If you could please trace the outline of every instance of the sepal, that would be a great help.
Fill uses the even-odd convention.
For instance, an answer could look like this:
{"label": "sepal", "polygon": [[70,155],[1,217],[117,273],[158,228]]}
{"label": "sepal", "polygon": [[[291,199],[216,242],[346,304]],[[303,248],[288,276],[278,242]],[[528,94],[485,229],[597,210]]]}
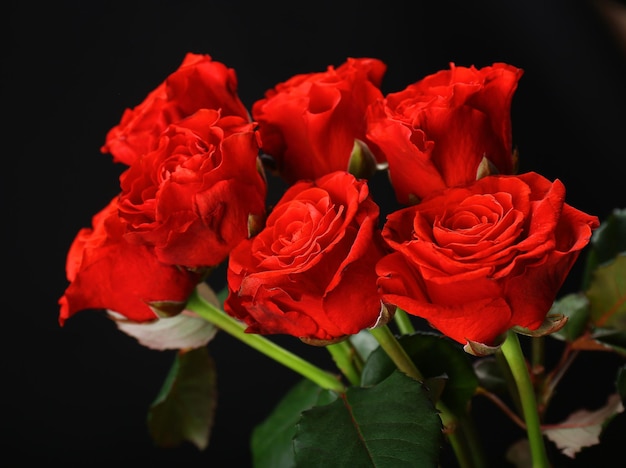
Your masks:
{"label": "sepal", "polygon": [[518,334],[534,337],[539,337],[549,335],[562,329],[567,324],[569,317],[562,313],[549,313],[542,324],[537,329],[533,330],[526,328],[516,326],[511,329]]}
{"label": "sepal", "polygon": [[260,215],[250,214],[248,216],[248,238],[252,238],[262,230],[264,226],[265,222],[265,217]]}
{"label": "sepal", "polygon": [[496,166],[484,155],[477,169],[476,176],[476,180],[480,179],[487,176],[498,174],[499,172]]}
{"label": "sepal", "polygon": [[468,340],[467,341],[463,348],[466,353],[479,357],[487,356],[495,354],[500,348],[504,342],[506,338],[506,333],[496,338],[494,346],[484,344],[476,341]]}
{"label": "sepal", "polygon": [[378,169],[375,157],[374,156],[366,143],[358,139],[355,139],[352,152],[348,164],[347,170],[358,179],[368,179],[374,175]]}
{"label": "sepal", "polygon": [[185,309],[186,302],[180,301],[153,301],[148,303],[149,306],[158,318],[170,318],[175,316],[181,313]]}
{"label": "sepal", "polygon": [[369,328],[374,328],[384,326],[388,324],[393,318],[396,310],[396,305],[386,304],[381,301],[381,309],[379,315],[375,324]]}
{"label": "sepal", "polygon": [[300,341],[308,345],[320,347],[324,347],[330,345],[339,343],[347,339],[348,337],[347,335],[345,336],[337,337],[337,338],[329,340],[315,339],[317,338],[299,337]]}

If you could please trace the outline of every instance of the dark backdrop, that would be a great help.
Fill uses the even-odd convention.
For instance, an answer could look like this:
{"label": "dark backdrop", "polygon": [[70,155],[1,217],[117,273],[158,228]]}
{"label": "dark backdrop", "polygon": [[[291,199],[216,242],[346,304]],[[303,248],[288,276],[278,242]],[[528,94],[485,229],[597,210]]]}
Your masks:
{"label": "dark backdrop", "polygon": [[[201,453],[190,446],[167,450],[155,448],[147,433],[145,415],[173,359],[172,353],[147,350],[119,331],[99,313],[85,312],[73,317],[62,330],[57,324],[57,301],[67,285],[64,272],[65,254],[76,232],[117,193],[120,168],[98,151],[108,129],[118,122],[123,110],[136,104],[178,66],[186,52],[208,53],[237,71],[241,99],[249,106],[267,89],[297,73],[320,71],[351,56],[375,56],[389,65],[382,91],[397,91],[426,75],[447,67],[449,62],[480,67],[501,60],[525,69],[513,102],[513,138],[520,151],[521,171],[533,170],[566,183],[569,204],[605,219],[614,207],[625,207],[623,162],[626,155],[626,48],[600,7],[619,3],[583,1],[424,1],[346,2],[281,3],[226,1],[80,2],[58,1],[39,3],[10,1],[5,4],[2,87],[4,108],[3,205],[4,259],[2,349],[2,458],[61,463],[133,462],[204,466],[250,466],[248,442],[251,429],[264,418],[298,376],[223,334],[209,345],[218,367],[219,405],[210,448]],[[323,351],[280,340],[324,366],[329,362]],[[496,433],[507,438],[509,422],[495,414]],[[497,458],[498,439],[487,443]],[[496,413],[488,404],[483,410]]]}

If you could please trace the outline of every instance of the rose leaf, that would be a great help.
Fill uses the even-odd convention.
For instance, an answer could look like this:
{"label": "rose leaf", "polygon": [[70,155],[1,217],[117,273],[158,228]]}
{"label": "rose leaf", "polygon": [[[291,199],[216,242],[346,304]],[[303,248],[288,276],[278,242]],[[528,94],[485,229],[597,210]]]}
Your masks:
{"label": "rose leaf", "polygon": [[440,417],[424,388],[419,382],[396,370],[383,381],[371,387],[350,387],[344,396],[327,405],[315,407],[304,412],[296,430],[294,445],[297,466],[302,468],[326,466],[351,468],[357,466],[369,466],[381,468],[395,468],[399,466],[437,466],[442,439],[442,425]]}
{"label": "rose leaf", "polygon": [[565,420],[553,428],[543,430],[544,435],[553,442],[554,442],[564,455],[573,458],[582,448],[592,446],[600,443],[600,436],[605,424],[614,416],[625,409],[618,394],[613,394],[609,396],[606,405],[594,411],[580,410],[573,413]]}
{"label": "rose leaf", "polygon": [[488,356],[475,361],[473,365],[475,372],[481,387],[490,392],[501,395],[505,394],[508,389],[506,377],[502,374],[502,368],[498,363],[495,357],[491,356]]}
{"label": "rose leaf", "polygon": [[326,391],[308,379],[304,379],[293,387],[282,399],[274,409],[268,418],[254,428],[251,437],[251,449],[255,468],[295,467],[295,454],[292,440],[296,431],[296,426],[303,411],[311,408],[317,404],[325,404],[335,399],[337,395],[332,392]]}
{"label": "rose leaf", "polygon": [[152,404],[148,413],[148,427],[150,434],[156,445],[164,448],[180,446],[184,441],[192,442],[201,451],[208,446],[216,405],[216,383],[214,362],[206,347],[184,352],[179,352],[158,396]]}
{"label": "rose leaf", "polygon": [[[119,330],[138,340],[141,345],[157,350],[182,349],[191,349],[203,347],[214,338],[218,329],[214,325],[200,317],[190,310],[183,310],[180,314],[155,320],[150,322],[140,323],[127,320],[122,316],[112,311],[108,311],[109,316],[114,320]],[[211,303],[216,304],[218,299],[208,285],[202,284],[197,287],[200,294]]]}
{"label": "rose leaf", "polygon": [[590,245],[590,250],[587,256],[585,267],[583,283],[583,289],[586,289],[593,273],[597,266],[611,260],[619,253],[626,251],[626,209],[614,209],[612,213],[601,223],[600,227],[593,232]]}
{"label": "rose leaf", "polygon": [[378,342],[371,333],[366,330],[361,330],[358,334],[352,335],[349,338],[350,342],[355,348],[361,357],[366,360],[369,355],[379,346]]}
{"label": "rose leaf", "polygon": [[614,260],[603,264],[594,271],[593,278],[589,288],[587,289],[586,294],[590,302],[590,308],[592,321],[596,327],[614,328],[615,330],[626,331],[626,252],[616,256]]}
{"label": "rose leaf", "polygon": [[584,293],[573,293],[565,296],[554,303],[548,314],[549,315],[556,315],[561,314],[568,319],[563,327],[549,335],[555,338],[563,341],[572,342],[579,337],[583,335],[587,328],[589,321],[589,301]]}

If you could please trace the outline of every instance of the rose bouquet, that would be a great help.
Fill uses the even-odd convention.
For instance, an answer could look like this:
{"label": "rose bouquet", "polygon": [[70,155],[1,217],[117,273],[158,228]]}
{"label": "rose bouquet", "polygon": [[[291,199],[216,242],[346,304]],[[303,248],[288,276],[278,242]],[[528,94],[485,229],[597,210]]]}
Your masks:
{"label": "rose bouquet", "polygon": [[[524,71],[503,62],[480,68],[455,65],[408,85],[405,89],[383,95],[380,88],[387,66],[375,58],[348,58],[343,64],[318,72],[296,75],[270,89],[248,109],[238,97],[236,72],[208,55],[188,53],[180,66],[108,132],[101,150],[126,167],[120,177],[120,192],[74,238],[67,256],[66,271],[69,284],[60,300],[60,325],[82,310],[102,310],[125,332],[150,349],[176,350],[174,364],[149,412],[147,426],[156,444],[165,447],[190,442],[202,450],[209,444],[217,397],[209,350],[215,333],[228,333],[304,377],[249,436],[255,466],[438,466],[442,450],[449,450],[462,468],[487,466],[473,408],[474,399],[482,395],[521,428],[521,440],[508,449],[508,459],[517,466],[551,466],[550,446],[572,458],[586,447],[599,444],[602,431],[622,412],[626,391],[626,366],[614,368],[614,391],[606,396],[606,405],[592,412],[581,408],[564,421],[547,421],[546,413],[557,386],[579,352],[626,356],[626,212],[617,209],[603,222],[567,204],[564,184],[535,172],[519,173],[510,114],[513,96]],[[335,368],[323,369],[271,340],[276,335],[290,336],[331,355]],[[580,293],[557,296],[583,249],[587,249]],[[558,344],[561,355],[553,365],[542,354],[547,338]],[[214,291],[214,275],[224,271],[224,288]]]}

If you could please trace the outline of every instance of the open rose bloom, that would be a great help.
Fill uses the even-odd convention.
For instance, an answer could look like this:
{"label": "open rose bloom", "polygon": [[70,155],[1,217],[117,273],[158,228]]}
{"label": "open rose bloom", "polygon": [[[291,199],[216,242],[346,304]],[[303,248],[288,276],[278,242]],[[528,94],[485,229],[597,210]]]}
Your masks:
{"label": "open rose bloom", "polygon": [[265,97],[255,102],[252,108],[252,117],[258,122],[264,153],[272,158],[272,169],[290,184],[302,179],[314,179],[334,171],[347,171],[355,141],[363,143],[375,163],[383,163],[384,159],[366,135],[367,125],[365,115],[369,105],[382,98],[380,87],[387,66],[379,60],[370,58],[350,58],[337,68],[330,66],[323,72],[297,75],[267,91]]}
{"label": "open rose bloom", "polygon": [[465,345],[472,342],[488,345],[497,344],[497,338],[513,327],[536,329],[542,325],[558,291],[583,247],[589,242],[592,230],[598,227],[598,220],[565,204],[565,187],[558,181],[551,183],[535,172],[517,176],[488,176],[468,186],[447,189],[423,200],[418,204],[395,212],[388,216],[382,234],[393,252],[378,263],[379,284],[384,298],[410,313],[427,319],[430,324],[448,336]]}
{"label": "open rose bloom", "polygon": [[212,109],[202,109],[164,130],[158,145],[154,150],[145,154],[121,175],[120,216],[127,224],[126,238],[129,242],[154,246],[157,258],[164,263],[194,268],[214,267],[223,261],[236,244],[248,237],[249,217],[260,218],[265,214],[266,183],[257,166],[259,148],[256,134],[251,123],[238,116],[221,117],[220,112]]}
{"label": "open rose bloom", "polygon": [[510,110],[514,92],[523,71],[508,64],[497,63],[480,69],[451,65],[450,70],[442,70],[408,86],[402,91],[390,93],[369,108],[367,137],[379,147],[387,161],[389,173],[398,201],[403,204],[411,204],[435,191],[448,187],[468,184],[488,173],[511,174],[515,172],[517,163],[513,150]]}
{"label": "open rose bloom", "polygon": [[230,255],[228,273],[229,294],[224,310],[248,324],[247,332],[267,334],[289,334],[309,342],[329,343],[357,333],[363,329],[375,326],[384,315],[381,301],[376,290],[375,263],[385,254],[378,226],[379,208],[371,198],[365,181],[357,181],[350,173],[338,171],[324,176],[313,182],[301,181],[290,187],[269,215],[266,227],[257,236],[238,245]]}
{"label": "open rose bloom", "polygon": [[172,313],[182,311],[189,295],[201,278],[198,274],[187,269],[159,262],[152,247],[148,246],[128,243],[124,238],[125,227],[118,215],[118,201],[117,196],[100,212],[93,217],[93,227],[80,229],[68,252],[66,270],[68,279],[71,283],[60,300],[61,309],[59,319],[61,324],[77,312],[87,309],[107,309],[121,313],[129,320],[140,322],[154,320],[168,311]]}

